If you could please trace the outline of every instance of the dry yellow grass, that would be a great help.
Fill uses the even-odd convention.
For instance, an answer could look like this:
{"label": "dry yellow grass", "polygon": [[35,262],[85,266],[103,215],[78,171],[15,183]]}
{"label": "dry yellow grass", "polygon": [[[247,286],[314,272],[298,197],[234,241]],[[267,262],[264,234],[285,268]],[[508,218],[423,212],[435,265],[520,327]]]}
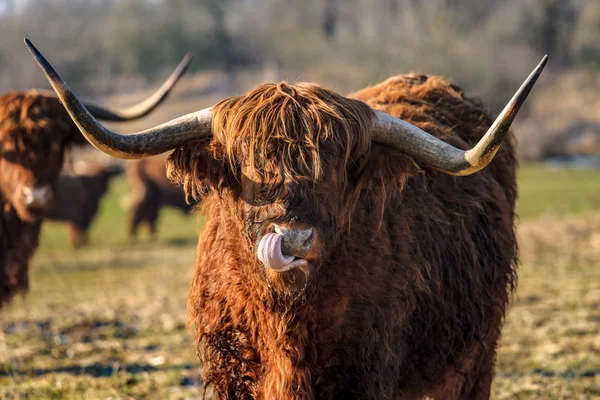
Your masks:
{"label": "dry yellow grass", "polygon": [[497,364],[497,376],[494,386],[494,399],[587,399],[600,398],[600,213],[595,212],[582,217],[572,218],[545,217],[524,221],[518,228],[522,265],[520,269],[517,296],[510,310],[503,333]]}

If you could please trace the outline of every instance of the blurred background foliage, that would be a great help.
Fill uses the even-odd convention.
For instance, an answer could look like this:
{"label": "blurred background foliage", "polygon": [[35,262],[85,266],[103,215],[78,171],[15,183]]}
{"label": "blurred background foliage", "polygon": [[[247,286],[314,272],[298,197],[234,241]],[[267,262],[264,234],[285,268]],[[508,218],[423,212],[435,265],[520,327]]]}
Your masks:
{"label": "blurred background foliage", "polygon": [[[27,35],[48,57],[76,91],[85,96],[104,96],[114,92],[143,88],[166,74],[187,50],[196,55],[191,71],[204,74],[217,72],[226,78],[207,79],[227,94],[237,93],[264,80],[317,81],[343,93],[348,93],[396,74],[413,71],[443,75],[473,95],[481,96],[494,114],[498,112],[544,53],[550,54],[550,65],[517,125],[523,158],[535,159],[553,154],[549,142],[569,134],[581,142],[581,129],[592,132],[574,152],[581,153],[600,145],[600,129],[589,129],[600,125],[600,102],[595,99],[600,87],[600,2],[591,0],[177,0],[0,0],[0,90],[46,86],[45,80],[21,42]],[[240,76],[253,72],[251,82],[240,83]],[[566,110],[562,107],[566,98],[573,106]]]}

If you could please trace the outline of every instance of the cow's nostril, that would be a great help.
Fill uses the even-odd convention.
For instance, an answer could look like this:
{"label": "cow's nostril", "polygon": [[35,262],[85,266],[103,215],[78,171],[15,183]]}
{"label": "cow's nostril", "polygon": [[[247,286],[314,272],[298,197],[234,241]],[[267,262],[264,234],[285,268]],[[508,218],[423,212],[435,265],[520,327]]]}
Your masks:
{"label": "cow's nostril", "polygon": [[305,248],[306,246],[310,247],[312,244],[313,239],[314,235],[314,233],[311,228],[311,231],[309,235],[305,240],[303,244]]}
{"label": "cow's nostril", "polygon": [[274,227],[275,232],[282,237],[281,247],[283,255],[303,258],[311,248],[313,240],[313,229],[311,228],[302,229],[292,228],[276,225]]}

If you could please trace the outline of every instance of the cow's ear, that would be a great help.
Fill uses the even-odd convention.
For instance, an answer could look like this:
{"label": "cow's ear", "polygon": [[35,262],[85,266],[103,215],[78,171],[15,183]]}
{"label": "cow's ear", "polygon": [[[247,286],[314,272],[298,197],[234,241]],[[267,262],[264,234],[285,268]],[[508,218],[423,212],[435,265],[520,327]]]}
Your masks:
{"label": "cow's ear", "polygon": [[195,200],[199,200],[209,189],[221,189],[225,182],[229,182],[233,174],[229,167],[229,164],[219,157],[211,147],[209,140],[199,140],[176,149],[169,157],[167,161],[167,176],[175,183],[183,186],[186,196]]}

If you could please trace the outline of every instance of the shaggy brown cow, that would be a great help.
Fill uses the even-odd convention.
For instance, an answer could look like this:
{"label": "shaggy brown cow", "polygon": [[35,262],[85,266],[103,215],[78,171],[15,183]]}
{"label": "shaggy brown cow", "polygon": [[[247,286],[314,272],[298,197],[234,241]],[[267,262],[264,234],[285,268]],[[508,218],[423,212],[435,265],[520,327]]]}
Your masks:
{"label": "shaggy brown cow", "polygon": [[210,190],[204,201],[207,223],[201,237],[188,307],[203,365],[203,377],[220,398],[301,399],[413,399],[427,396],[438,399],[489,399],[496,347],[509,297],[516,278],[517,248],[513,226],[516,191],[514,147],[510,140],[500,148],[510,124],[545,64],[545,58],[494,123],[479,101],[465,96],[461,90],[438,77],[415,75],[398,76],[346,98],[314,84],[264,84],[246,95],[224,100],[211,109],[191,114],[138,135],[123,136],[107,130],[91,117],[36,49],[30,48],[65,105],[78,120],[87,139],[110,154],[133,159],[177,148],[170,158],[169,172],[193,198],[208,185]]}
{"label": "shaggy brown cow", "polygon": [[129,235],[131,242],[136,239],[139,225],[144,222],[148,223],[149,233],[152,238],[156,239],[156,223],[160,208],[164,206],[174,207],[186,213],[191,211],[192,207],[188,204],[183,188],[171,182],[167,177],[166,157],[155,157],[130,163],[127,167],[127,175],[132,191],[131,196],[133,201],[129,214]]}
{"label": "shaggy brown cow", "polygon": [[[60,173],[65,149],[71,143],[86,143],[55,94],[47,91],[29,90],[22,92],[10,92],[0,96],[0,307],[6,304],[18,291],[25,292],[28,287],[28,263],[37,247],[42,218],[52,205],[53,187]],[[111,110],[87,103],[94,116],[109,121],[127,121],[142,117],[157,107],[166,97],[188,66],[192,57],[188,54],[166,82],[151,96],[139,104],[123,110]]]}
{"label": "shaggy brown cow", "polygon": [[84,173],[62,173],[54,187],[54,204],[47,214],[47,220],[66,222],[69,229],[69,243],[73,249],[88,244],[88,229],[98,210],[101,201],[108,189],[110,180],[123,172],[123,167],[117,164],[108,166],[94,165],[87,167]]}

